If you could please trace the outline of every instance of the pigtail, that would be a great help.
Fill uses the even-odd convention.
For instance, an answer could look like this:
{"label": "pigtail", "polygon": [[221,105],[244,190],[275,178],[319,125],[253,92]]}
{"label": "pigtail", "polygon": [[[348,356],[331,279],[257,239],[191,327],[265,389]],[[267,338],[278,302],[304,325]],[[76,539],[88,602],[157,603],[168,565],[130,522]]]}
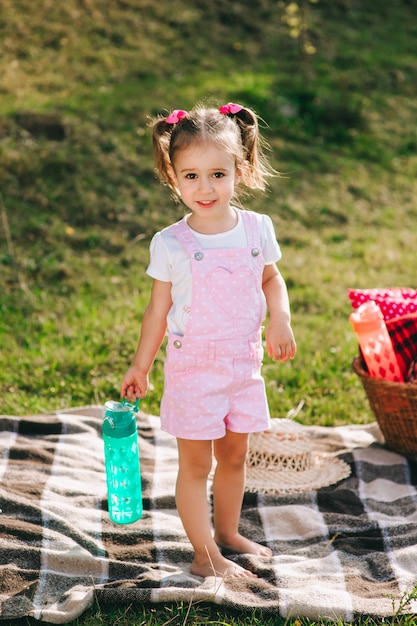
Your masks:
{"label": "pigtail", "polygon": [[265,141],[260,136],[259,129],[258,116],[250,109],[243,107],[233,115],[233,117],[240,131],[242,143],[245,153],[245,161],[242,173],[243,182],[249,187],[264,190],[266,186],[267,178],[277,174],[267,160],[264,154]]}
{"label": "pigtail", "polygon": [[167,183],[170,188],[176,192],[176,187],[175,176],[170,157],[170,149],[171,137],[174,126],[172,123],[167,123],[166,118],[158,118],[151,123],[152,133],[152,142],[154,159],[157,173],[159,177],[162,181]]}

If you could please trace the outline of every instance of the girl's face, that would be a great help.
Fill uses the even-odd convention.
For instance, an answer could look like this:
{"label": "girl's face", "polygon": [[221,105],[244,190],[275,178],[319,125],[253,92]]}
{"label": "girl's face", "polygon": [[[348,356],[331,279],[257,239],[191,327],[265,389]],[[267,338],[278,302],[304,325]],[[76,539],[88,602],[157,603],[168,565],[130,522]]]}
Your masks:
{"label": "girl's face", "polygon": [[176,181],[180,196],[185,205],[192,211],[194,220],[213,222],[229,217],[234,213],[230,204],[239,175],[236,166],[234,157],[223,149],[219,147],[213,142],[192,144],[178,152],[175,156],[174,167]]}

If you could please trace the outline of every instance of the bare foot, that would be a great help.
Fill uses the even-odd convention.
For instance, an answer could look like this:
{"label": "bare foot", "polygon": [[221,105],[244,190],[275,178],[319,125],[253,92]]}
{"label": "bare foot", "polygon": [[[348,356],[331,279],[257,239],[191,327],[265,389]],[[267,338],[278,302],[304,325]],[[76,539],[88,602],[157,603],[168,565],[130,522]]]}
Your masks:
{"label": "bare foot", "polygon": [[195,575],[203,577],[214,576],[218,576],[223,578],[227,577],[252,578],[257,578],[256,574],[236,564],[224,557],[220,553],[212,558],[206,557],[206,558],[199,560],[195,558],[191,566],[191,572]]}
{"label": "bare foot", "polygon": [[274,553],[267,547],[252,541],[238,534],[234,537],[232,537],[225,541],[223,541],[219,538],[215,537],[216,543],[221,547],[237,553],[252,554],[265,557],[271,557]]}

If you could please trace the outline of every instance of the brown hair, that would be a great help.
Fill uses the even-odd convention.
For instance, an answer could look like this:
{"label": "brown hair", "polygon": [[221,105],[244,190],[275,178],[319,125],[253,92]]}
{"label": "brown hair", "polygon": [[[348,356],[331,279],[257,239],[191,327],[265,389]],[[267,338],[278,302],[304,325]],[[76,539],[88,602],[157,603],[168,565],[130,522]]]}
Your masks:
{"label": "brown hair", "polygon": [[166,122],[167,118],[157,118],[151,122],[154,157],[158,175],[173,190],[177,193],[173,163],[177,152],[188,147],[193,142],[199,142],[212,141],[235,157],[236,164],[241,170],[240,182],[250,189],[265,189],[267,177],[276,174],[263,155],[262,142],[259,132],[258,117],[252,110],[243,107],[236,113],[222,114],[219,109],[196,106],[192,111],[188,112],[181,111],[181,118],[174,124]]}

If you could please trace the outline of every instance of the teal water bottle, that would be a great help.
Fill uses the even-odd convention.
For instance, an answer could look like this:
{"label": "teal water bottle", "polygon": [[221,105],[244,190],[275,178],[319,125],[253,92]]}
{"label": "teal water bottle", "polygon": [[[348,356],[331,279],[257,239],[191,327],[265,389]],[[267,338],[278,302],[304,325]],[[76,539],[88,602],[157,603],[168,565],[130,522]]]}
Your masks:
{"label": "teal water bottle", "polygon": [[134,522],[141,518],[143,510],[137,425],[135,414],[139,407],[139,398],[134,406],[124,400],[120,402],[110,401],[106,402],[102,430],[103,437],[108,498],[108,507],[110,519],[114,522],[120,524],[126,524]]}

